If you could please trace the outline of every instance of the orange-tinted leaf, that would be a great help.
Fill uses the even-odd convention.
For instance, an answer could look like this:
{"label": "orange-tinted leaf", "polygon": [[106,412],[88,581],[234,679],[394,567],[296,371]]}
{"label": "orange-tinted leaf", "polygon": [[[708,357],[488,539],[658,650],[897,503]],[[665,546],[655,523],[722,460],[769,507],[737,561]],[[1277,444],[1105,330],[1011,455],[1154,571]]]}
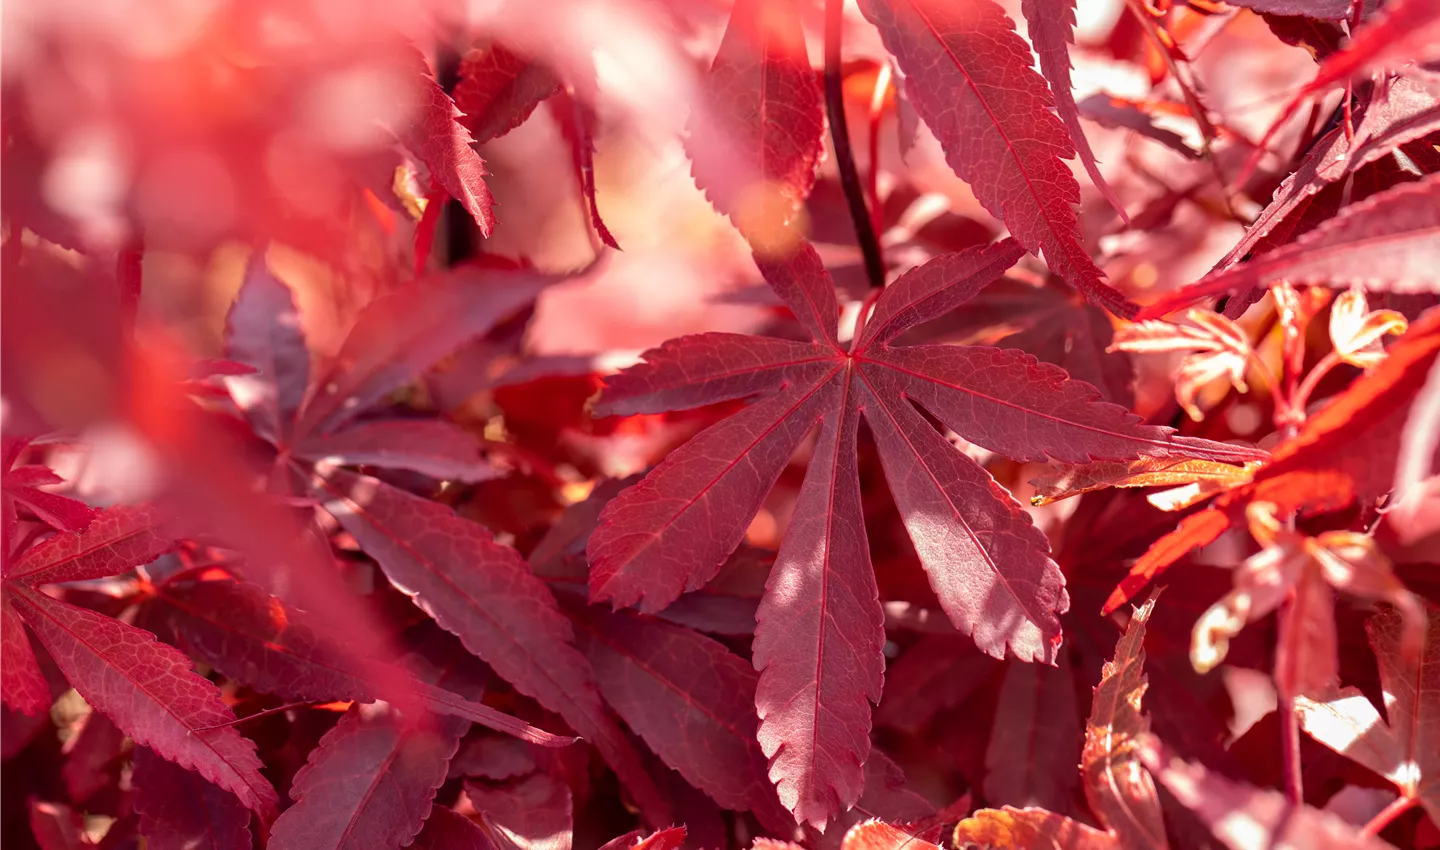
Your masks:
{"label": "orange-tinted leaf", "polygon": [[842,850],[939,850],[937,845],[919,838],[892,825],[876,819],[872,819],[863,823],[855,825],[846,832],[841,845]]}
{"label": "orange-tinted leaf", "polygon": [[1144,648],[1145,626],[1155,606],[1155,597],[1136,610],[1117,645],[1113,660],[1104,665],[1101,681],[1095,688],[1081,764],[1085,793],[1092,810],[1125,848],[1164,848],[1168,846],[1164,823],[1154,782],[1149,773],[1140,768],[1134,750],[1138,740],[1149,732],[1149,722],[1141,712],[1141,703],[1148,684],[1144,672],[1145,655]]}
{"label": "orange-tinted leaf", "polygon": [[1030,850],[1034,848],[1053,848],[1057,850],[1120,850],[1124,847],[1115,836],[1054,813],[1034,808],[1021,809],[1006,807],[1002,809],[985,809],[960,822],[955,829],[953,839],[957,847],[979,846],[1007,850]]}
{"label": "orange-tinted leaf", "polygon": [[1031,480],[1037,491],[1031,503],[1040,506],[1087,492],[1113,487],[1127,488],[1186,485],[1184,499],[1174,496],[1161,507],[1166,510],[1178,510],[1223,490],[1229,489],[1250,480],[1259,463],[1249,463],[1243,466],[1187,458],[1142,458],[1125,462],[1103,462],[1065,467]]}

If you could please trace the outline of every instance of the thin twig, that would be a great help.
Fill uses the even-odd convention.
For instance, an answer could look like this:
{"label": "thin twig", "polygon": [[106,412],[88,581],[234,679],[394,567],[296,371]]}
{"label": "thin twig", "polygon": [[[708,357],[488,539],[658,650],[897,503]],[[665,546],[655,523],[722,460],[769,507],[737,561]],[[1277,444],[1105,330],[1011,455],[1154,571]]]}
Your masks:
{"label": "thin twig", "polygon": [[826,14],[824,40],[824,84],[827,113],[838,171],[864,261],[868,279],[872,287],[882,287],[884,283],[884,267],[878,239],[866,207],[863,188],[855,164],[846,121],[841,66],[841,48],[844,0],[826,0],[825,9]]}
{"label": "thin twig", "polygon": [[1363,834],[1370,836],[1378,836],[1388,825],[1415,806],[1419,802],[1417,797],[1399,797],[1367,823],[1362,830]]}
{"label": "thin twig", "polygon": [[[1303,785],[1300,746],[1299,719],[1294,696],[1287,693],[1281,695],[1279,708],[1284,713],[1281,719],[1282,727],[1282,742],[1284,782],[1287,799],[1294,807],[1303,806]],[[1292,599],[1286,603],[1287,607],[1294,604]]]}

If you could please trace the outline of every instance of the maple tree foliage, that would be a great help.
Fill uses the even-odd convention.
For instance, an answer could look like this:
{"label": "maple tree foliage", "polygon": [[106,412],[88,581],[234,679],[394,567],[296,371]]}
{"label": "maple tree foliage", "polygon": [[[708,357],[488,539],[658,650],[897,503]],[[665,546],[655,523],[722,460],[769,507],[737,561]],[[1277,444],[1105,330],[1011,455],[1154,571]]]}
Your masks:
{"label": "maple tree foliage", "polygon": [[549,850],[1335,847],[1440,847],[1440,30],[1435,0],[785,0],[448,3],[183,0],[7,6],[0,88],[0,373],[0,814],[6,847]]}

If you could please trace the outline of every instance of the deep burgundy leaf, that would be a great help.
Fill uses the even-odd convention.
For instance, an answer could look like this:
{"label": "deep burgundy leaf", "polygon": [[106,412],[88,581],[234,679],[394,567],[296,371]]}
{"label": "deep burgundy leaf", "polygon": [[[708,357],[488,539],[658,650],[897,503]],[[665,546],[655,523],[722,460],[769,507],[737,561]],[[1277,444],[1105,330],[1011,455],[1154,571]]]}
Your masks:
{"label": "deep burgundy leaf", "polygon": [[1402,792],[1416,797],[1432,818],[1440,819],[1440,732],[1436,718],[1440,718],[1440,608],[1427,604],[1428,621],[1424,646],[1418,658],[1409,658],[1403,648],[1406,622],[1397,609],[1385,609],[1367,622],[1367,630],[1378,661],[1388,717],[1401,757],[1401,769],[1404,775]]}
{"label": "deep burgundy leaf", "polygon": [[1366,835],[1334,814],[1305,806],[1295,808],[1280,792],[1257,789],[1228,779],[1198,764],[1179,759],[1151,739],[1151,743],[1137,748],[1142,762],[1182,805],[1190,809],[1211,829],[1217,839],[1235,850],[1246,850],[1258,846],[1287,850],[1381,850],[1392,846],[1378,838]]}
{"label": "deep burgundy leaf", "polygon": [[132,782],[135,789],[134,807],[139,815],[139,829],[146,841],[146,847],[155,850],[248,850],[251,846],[250,813],[234,795],[217,787],[193,772],[164,759],[147,747],[136,747]]}
{"label": "deep burgundy leaf", "polygon": [[877,302],[858,343],[859,348],[888,343],[904,330],[946,314],[968,301],[1017,262],[1024,253],[1023,247],[1013,239],[1008,238],[990,245],[972,248],[957,253],[940,255],[929,262],[902,275],[889,286]]}
{"label": "deep burgundy leaf", "polygon": [[226,359],[256,368],[257,374],[227,376],[224,381],[236,403],[245,411],[257,434],[274,442],[288,437],[295,416],[304,402],[310,379],[310,356],[299,311],[290,288],[278,279],[268,267],[265,251],[256,251],[250,259],[243,282],[226,319]]}
{"label": "deep burgundy leaf", "polygon": [[230,726],[236,720],[214,685],[196,674],[189,660],[174,649],[156,641],[153,635],[96,613],[54,600],[28,587],[14,586],[10,600],[38,636],[74,688],[96,709],[104,712],[139,744],[150,746],[164,757],[197,771],[205,778],[236,795],[264,819],[272,818],[277,800],[275,791],[259,773],[260,763],[252,744]]}
{"label": "deep burgundy leaf", "polygon": [[290,792],[296,803],[275,821],[269,846],[275,850],[325,850],[329,848],[397,848],[407,845],[420,831],[426,816],[430,813],[435,792],[446,776],[448,763],[469,723],[459,718],[402,718],[388,706],[354,706],[322,740],[295,778]]}
{"label": "deep burgundy leaf", "polygon": [[490,237],[496,223],[492,209],[494,201],[484,179],[487,174],[484,162],[472,147],[473,140],[469,132],[458,120],[462,114],[450,97],[427,73],[417,83],[417,116],[406,125],[396,131],[397,139],[423,162],[433,180],[461,204],[471,216],[484,237]]}
{"label": "deep burgundy leaf", "polygon": [[[1362,285],[1371,290],[1401,293],[1433,292],[1440,288],[1436,270],[1440,265],[1440,175],[1429,175],[1416,182],[1406,183],[1343,209],[1340,214],[1299,238],[1296,242],[1219,273],[1173,293],[1145,309],[1141,317],[1159,317],[1211,296],[1240,292],[1284,278],[1294,284],[1314,283],[1336,286]],[[1379,254],[1388,258],[1388,262],[1378,265],[1374,259]]]}
{"label": "deep burgundy leaf", "polygon": [[1005,224],[1026,249],[1043,253],[1048,265],[1093,301],[1122,316],[1133,316],[1135,307],[1125,296],[1102,281],[1103,274],[1081,244],[1078,221],[1072,205],[1079,201],[1078,183],[1063,161],[1076,152],[1064,125],[1050,110],[1055,102],[1043,79],[1032,68],[1031,52],[999,5],[987,0],[951,3],[940,0],[864,0],[860,9],[876,27],[910,82],[906,90],[918,113],[939,139],[955,172],[971,186],[980,202]]}
{"label": "deep burgundy leaf", "polygon": [[450,809],[438,805],[433,808],[422,829],[410,846],[415,850],[498,850],[497,845],[484,830],[468,818]]}
{"label": "deep burgundy leaf", "polygon": [[473,483],[497,477],[500,473],[481,459],[479,442],[474,435],[439,418],[373,421],[354,424],[334,434],[308,436],[293,448],[294,455],[308,460],[343,465],[370,465],[393,469],[407,469],[436,479]]}
{"label": "deep burgundy leaf", "polygon": [[1302,89],[1282,115],[1282,121],[1300,100],[1325,88],[1349,80],[1370,69],[1395,68],[1411,62],[1425,62],[1440,57],[1440,43],[1435,37],[1440,26],[1440,11],[1431,0],[1396,0],[1368,19],[1344,48],[1326,59],[1314,79]]}
{"label": "deep burgundy leaf", "polygon": [[899,659],[887,665],[884,698],[876,712],[876,723],[919,734],[938,711],[955,706],[984,685],[1000,665],[992,658],[973,649],[960,635],[926,635],[900,655]]}
{"label": "deep burgundy leaf", "polygon": [[82,805],[94,796],[119,782],[121,763],[124,753],[125,733],[102,713],[92,712],[84,718],[79,732],[67,741],[64,748],[65,762],[60,772],[71,800]]}
{"label": "deep burgundy leaf", "polygon": [[983,786],[985,798],[993,803],[1020,806],[1037,806],[1063,814],[1072,808],[1070,801],[1079,776],[1075,769],[1080,751],[1080,724],[1075,698],[1074,676],[1066,655],[1062,654],[1057,667],[1010,662],[1005,673],[986,754],[986,775]]}
{"label": "deep burgundy leaf", "polygon": [[[169,582],[163,587],[157,604],[189,651],[236,681],[291,700],[350,700],[370,703],[381,693],[394,703],[417,698],[426,708],[438,714],[461,717],[544,746],[565,746],[574,739],[549,734],[489,707],[421,681],[400,668],[355,658],[343,636],[329,633],[300,612],[252,585],[229,581]],[[371,680],[378,671],[386,675],[378,681]]]}
{"label": "deep burgundy leaf", "polygon": [[405,493],[375,479],[338,469],[311,481],[316,496],[379,564],[394,585],[408,596],[519,690],[562,716],[573,728],[600,750],[648,815],[657,821],[668,821],[668,807],[639,762],[637,755],[602,706],[588,663],[571,644],[572,629],[549,591],[513,550],[496,543],[484,527],[456,516],[449,507]]}
{"label": "deep burgundy leaf", "polygon": [[834,359],[834,353],[804,342],[726,333],[707,333],[674,339],[644,354],[645,361],[606,378],[603,395],[594,403],[596,416],[628,415],[686,409],[755,395],[777,387],[781,382],[808,383]]}
{"label": "deep burgundy leaf", "polygon": [[175,542],[162,531],[162,518],[158,509],[150,506],[118,506],[102,512],[82,534],[58,534],[27,551],[21,558],[11,564],[5,579],[35,586],[43,584],[72,582],[118,575],[144,565],[174,548]]}
{"label": "deep burgundy leaf", "polygon": [[783,813],[767,776],[767,762],[756,740],[755,692],[756,675],[752,666],[719,643],[690,630],[647,618],[588,607],[575,613],[582,630],[581,644],[594,667],[601,694],[629,726],[671,767],[725,808]]}
{"label": "deep burgundy leaf", "polygon": [[465,783],[466,794],[483,816],[492,833],[497,833],[512,850],[571,850],[573,835],[573,805],[571,791],[565,784],[549,774],[537,773],[510,784],[492,785],[471,781]]}
{"label": "deep burgundy leaf", "polygon": [[[879,702],[883,683],[883,621],[865,533],[855,453],[859,411],[847,398],[826,399],[840,408],[826,415],[796,508],[758,610],[753,656],[760,675],[755,702],[761,721],[757,737],[771,763],[770,775],[784,804],[799,819],[822,829],[833,815],[854,805],[863,790],[862,767],[870,750],[870,702]],[[850,392],[850,385],[833,382],[824,385],[829,396]]]}
{"label": "deep burgundy leaf", "polygon": [[497,41],[467,53],[460,65],[458,81],[454,89],[454,103],[463,114],[459,121],[474,135],[474,142],[482,144],[505,134],[522,124],[540,103],[560,91],[560,82],[550,70],[540,62],[518,55]]}
{"label": "deep burgundy leaf", "polygon": [[824,148],[819,86],[808,60],[799,12],[793,0],[740,0],[734,5],[726,32],[712,66],[701,85],[698,101],[689,123],[686,147],[692,161],[695,181],[719,212],[729,216],[746,237],[760,242],[774,240],[773,230],[784,226],[814,186],[815,170]]}
{"label": "deep burgundy leaf", "polygon": [[533,300],[544,287],[562,278],[542,275],[529,270],[499,271],[472,266],[458,268],[398,289],[373,301],[363,312],[343,344],[334,369],[319,384],[320,390],[302,416],[301,434],[332,431],[422,372],[469,340],[481,336]]}
{"label": "deep burgundy leaf", "polygon": [[876,440],[889,487],[944,610],[959,630],[972,636],[980,650],[1002,659],[1008,650],[1021,660],[1054,662],[1061,632],[1059,616],[1070,608],[1063,575],[1049,556],[1049,544],[1027,514],[989,474],[935,431],[905,399],[903,387],[884,379],[892,376],[864,374],[866,420]]}
{"label": "deep burgundy leaf", "polygon": [[1063,121],[1081,161],[1095,186],[1127,224],[1129,220],[1122,204],[1104,178],[1079,121],[1080,113],[1073,95],[1069,49],[1074,40],[1075,14],[1075,0],[1024,0],[1021,6],[1026,22],[1029,39],[1039,57],[1040,69],[1051,89],[1056,112]]}
{"label": "deep burgundy leaf", "polygon": [[520,740],[509,736],[482,735],[478,736],[473,734],[461,743],[459,750],[450,763],[450,777],[478,777],[497,781],[522,776],[535,771],[538,766],[533,750]]}

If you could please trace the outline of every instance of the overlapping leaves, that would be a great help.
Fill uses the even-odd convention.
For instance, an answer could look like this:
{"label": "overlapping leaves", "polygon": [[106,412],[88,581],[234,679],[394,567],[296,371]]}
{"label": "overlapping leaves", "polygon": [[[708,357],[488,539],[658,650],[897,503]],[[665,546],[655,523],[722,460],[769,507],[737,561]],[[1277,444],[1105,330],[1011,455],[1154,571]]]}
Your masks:
{"label": "overlapping leaves", "polygon": [[887,480],[935,591],[951,620],[989,654],[1052,662],[1060,640],[1059,615],[1069,608],[1063,578],[1026,514],[979,466],[955,450],[913,405],[917,403],[964,439],[1017,459],[1080,461],[1185,455],[1233,461],[1255,457],[1253,450],[1179,438],[1099,399],[1099,392],[1020,352],[978,347],[889,345],[899,332],[957,307],[1019,258],[1022,247],[1010,239],[987,247],[941,256],[901,277],[882,294],[848,347],[839,342],[835,286],[808,245],[782,261],[757,259],[762,272],[811,337],[809,343],[717,333],[681,338],[645,354],[645,362],[609,379],[595,410],[602,414],[651,413],[755,396],[758,401],[690,441],[607,507],[588,546],[591,598],[656,612],[715,577],[793,453],[818,421],[821,429],[793,518],[758,610],[754,660],[761,673],[756,696],[761,738],[783,801],[798,817],[819,825],[855,802],[869,742],[870,706],[881,694],[883,625],[861,511],[855,447],[862,414],[877,442]]}

